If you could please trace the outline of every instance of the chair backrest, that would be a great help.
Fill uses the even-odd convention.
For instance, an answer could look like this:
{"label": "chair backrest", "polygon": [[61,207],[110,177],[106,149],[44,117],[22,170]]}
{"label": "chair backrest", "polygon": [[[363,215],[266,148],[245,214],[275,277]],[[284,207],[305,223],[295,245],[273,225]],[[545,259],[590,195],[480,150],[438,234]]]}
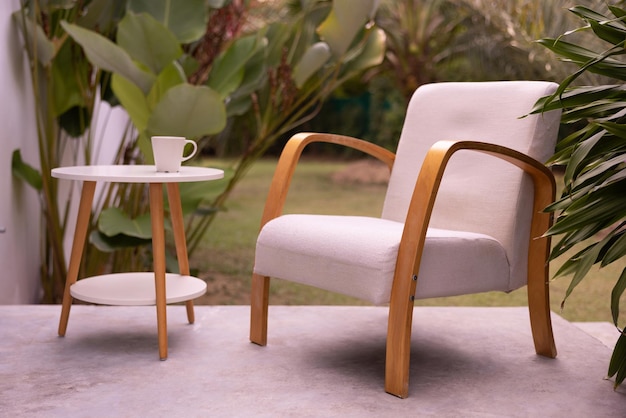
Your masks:
{"label": "chair backrest", "polygon": [[[560,118],[560,110],[520,118],[528,113],[539,98],[553,93],[557,87],[555,83],[536,81],[503,81],[495,82],[440,83],[424,85],[417,89],[409,104],[381,217],[402,222],[406,217],[408,207],[421,164],[430,146],[440,140],[467,140],[492,143],[509,147],[544,162],[554,153]],[[497,239],[506,249],[511,267],[510,290],[526,284],[529,229],[532,206],[532,183],[520,169],[496,158],[470,151],[459,151],[451,159],[442,181],[429,227],[484,233]]]}

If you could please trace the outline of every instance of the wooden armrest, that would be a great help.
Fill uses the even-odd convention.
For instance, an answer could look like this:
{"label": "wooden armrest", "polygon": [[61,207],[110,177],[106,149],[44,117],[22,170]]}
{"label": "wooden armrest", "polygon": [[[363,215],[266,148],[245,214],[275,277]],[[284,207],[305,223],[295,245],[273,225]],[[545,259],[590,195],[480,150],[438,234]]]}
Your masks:
{"label": "wooden armrest", "polygon": [[404,260],[405,265],[396,267],[397,271],[403,271],[402,280],[395,280],[392,290],[392,298],[415,293],[415,282],[410,276],[418,274],[426,234],[439,187],[448,162],[454,153],[461,150],[471,150],[494,156],[515,165],[530,175],[534,186],[534,195],[529,248],[529,259],[536,257],[546,257],[549,250],[549,239],[537,240],[551,227],[552,215],[543,211],[554,200],[556,188],[553,174],[544,164],[526,155],[509,148],[492,144],[469,141],[439,141],[432,146],[427,154],[419,174],[410,203],[399,252],[398,260]]}
{"label": "wooden armrest", "polygon": [[305,147],[310,144],[316,142],[323,142],[337,144],[361,151],[383,162],[391,169],[395,158],[394,153],[370,142],[351,137],[339,135],[319,133],[299,133],[290,138],[283,150],[280,157],[271,183],[262,218],[261,227],[270,220],[280,215],[282,212],[291,181],[301,155]]}
{"label": "wooden armrest", "polygon": [[556,352],[551,325],[548,282],[548,265],[546,261],[550,247],[549,237],[539,239],[551,225],[552,215],[543,211],[554,199],[556,188],[554,178],[550,170],[539,162],[521,153],[505,147],[485,143],[466,141],[441,141],[434,144],[427,154],[419,174],[410,203],[400,245],[394,280],[392,285],[387,337],[386,380],[385,387],[388,392],[404,397],[408,394],[408,375],[403,371],[408,370],[412,316],[414,305],[413,298],[417,287],[419,269],[427,231],[435,200],[440,183],[450,157],[456,152],[462,150],[471,150],[495,156],[519,167],[531,176],[534,186],[534,198],[529,245],[528,280],[528,301],[531,326],[536,353],[555,358]]}

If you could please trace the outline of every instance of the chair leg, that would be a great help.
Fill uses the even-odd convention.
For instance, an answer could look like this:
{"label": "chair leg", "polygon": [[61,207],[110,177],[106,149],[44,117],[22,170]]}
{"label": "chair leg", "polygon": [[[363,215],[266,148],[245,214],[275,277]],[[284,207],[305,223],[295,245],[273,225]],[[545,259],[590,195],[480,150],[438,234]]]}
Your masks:
{"label": "chair leg", "polygon": [[253,274],[251,288],[251,309],[250,332],[250,340],[254,343],[263,346],[267,345],[267,330],[268,314],[269,294],[270,278],[256,274]]}
{"label": "chair leg", "polygon": [[557,354],[553,333],[550,312],[549,292],[548,279],[547,275],[541,275],[544,280],[529,280],[527,288],[528,292],[528,304],[531,327],[536,353],[543,356],[551,358],[555,358]]}
{"label": "chair leg", "polygon": [[410,303],[390,303],[386,349],[385,386],[385,392],[405,399],[408,395],[410,362],[410,350],[412,323],[413,302],[411,299]]}

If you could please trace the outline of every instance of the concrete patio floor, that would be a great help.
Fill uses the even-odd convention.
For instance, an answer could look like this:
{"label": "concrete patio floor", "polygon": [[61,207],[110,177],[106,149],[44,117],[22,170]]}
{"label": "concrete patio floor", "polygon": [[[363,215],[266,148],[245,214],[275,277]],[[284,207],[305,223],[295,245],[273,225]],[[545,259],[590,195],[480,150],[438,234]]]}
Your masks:
{"label": "concrete patio floor", "polygon": [[183,306],[168,306],[169,360],[158,361],[155,307],[112,307],[73,305],[66,338],[56,337],[60,306],[27,305],[23,306],[0,306],[0,417],[402,417],[406,416],[463,417],[626,417],[626,387],[613,391],[612,382],[604,379],[611,352],[612,334],[610,324],[572,324],[553,314],[554,331],[559,355],[553,360],[535,356],[526,308],[416,307],[414,316],[409,399],[399,399],[383,392],[385,340],[387,308],[378,307],[270,307],[268,347],[259,347],[248,342],[248,306],[196,306],[196,324],[188,325]]}

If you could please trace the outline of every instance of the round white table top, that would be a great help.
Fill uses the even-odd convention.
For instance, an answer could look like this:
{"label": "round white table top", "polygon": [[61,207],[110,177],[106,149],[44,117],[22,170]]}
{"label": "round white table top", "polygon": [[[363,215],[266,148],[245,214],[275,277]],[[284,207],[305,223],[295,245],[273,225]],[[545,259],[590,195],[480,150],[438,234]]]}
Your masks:
{"label": "round white table top", "polygon": [[154,165],[91,165],[87,166],[71,166],[52,169],[51,173],[53,177],[63,179],[89,181],[102,181],[132,183],[171,183],[205,181],[214,180],[223,178],[224,174],[223,170],[212,168],[193,166],[181,166],[180,171],[175,173],[157,172]]}

